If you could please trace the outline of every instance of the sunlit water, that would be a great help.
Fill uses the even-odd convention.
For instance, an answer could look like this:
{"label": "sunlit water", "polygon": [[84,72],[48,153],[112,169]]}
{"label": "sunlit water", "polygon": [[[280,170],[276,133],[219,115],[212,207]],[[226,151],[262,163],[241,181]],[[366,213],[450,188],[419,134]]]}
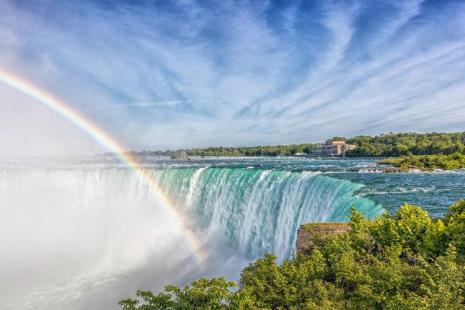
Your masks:
{"label": "sunlit water", "polygon": [[307,222],[346,221],[352,207],[359,210],[372,219],[384,211],[391,213],[404,202],[422,205],[434,218],[443,215],[450,203],[465,197],[465,172],[389,174],[377,173],[374,160],[326,160],[299,158],[212,158],[181,161],[152,157],[144,157],[144,168],[170,198],[175,208],[183,214],[207,256],[206,261],[200,262],[190,243],[185,238],[185,228],[161,205],[142,179],[111,156],[47,160],[1,160],[0,165],[0,242],[2,257],[0,264],[0,309],[114,309],[118,300],[141,288],[158,290],[166,283],[182,284],[199,276],[226,275],[234,279],[245,264],[267,252],[275,253],[281,260],[293,255],[298,225]]}

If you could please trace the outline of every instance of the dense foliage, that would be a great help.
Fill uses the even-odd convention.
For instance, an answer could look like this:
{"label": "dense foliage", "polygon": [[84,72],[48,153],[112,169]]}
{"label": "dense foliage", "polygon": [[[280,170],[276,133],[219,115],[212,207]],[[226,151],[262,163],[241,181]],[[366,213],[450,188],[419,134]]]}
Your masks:
{"label": "dense foliage", "polygon": [[142,154],[161,155],[166,155],[170,156],[174,153],[185,152],[189,156],[292,156],[301,153],[310,153],[315,148],[316,144],[293,144],[289,145],[262,146],[242,147],[218,147],[198,148],[183,150],[160,152],[145,152]]}
{"label": "dense foliage", "polygon": [[385,157],[411,155],[447,155],[455,153],[465,154],[465,132],[460,133],[429,133],[425,134],[411,133],[393,133],[376,136],[359,136],[348,139],[348,143],[355,144],[358,148],[348,151],[346,155],[350,157]]}
{"label": "dense foliage", "polygon": [[399,167],[401,171],[407,171],[410,169],[419,169],[425,171],[430,171],[438,169],[447,170],[460,169],[465,168],[465,155],[459,153],[455,153],[450,155],[413,155],[390,158],[385,159],[378,162],[380,164],[387,164]]}
{"label": "dense foliage", "polygon": [[197,280],[183,289],[168,285],[163,292],[157,295],[147,291],[137,292],[138,299],[127,299],[119,302],[124,310],[178,309],[465,309],[465,201],[460,201],[451,207],[443,220],[432,220],[422,208],[410,205],[403,205],[394,216],[385,214],[371,222],[355,211],[351,216],[351,232],[330,237],[307,256],[300,255],[279,265],[273,255],[267,255],[248,266],[242,271],[239,289],[232,290],[236,285],[222,278]]}

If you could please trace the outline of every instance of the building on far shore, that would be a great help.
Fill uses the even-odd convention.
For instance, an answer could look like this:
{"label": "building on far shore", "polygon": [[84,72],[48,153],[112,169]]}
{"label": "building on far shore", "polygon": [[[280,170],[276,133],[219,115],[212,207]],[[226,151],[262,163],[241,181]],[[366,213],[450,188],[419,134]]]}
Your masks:
{"label": "building on far shore", "polygon": [[341,140],[334,140],[318,146],[313,150],[312,155],[321,156],[339,156],[344,157],[347,151],[352,150],[356,148],[356,146],[352,144],[347,144],[345,141]]}

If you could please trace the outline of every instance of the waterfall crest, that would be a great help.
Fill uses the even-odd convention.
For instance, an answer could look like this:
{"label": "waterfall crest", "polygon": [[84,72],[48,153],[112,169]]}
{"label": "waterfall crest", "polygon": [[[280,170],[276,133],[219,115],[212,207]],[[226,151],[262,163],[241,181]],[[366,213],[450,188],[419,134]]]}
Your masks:
{"label": "waterfall crest", "polygon": [[297,230],[300,224],[308,222],[320,222],[347,221],[352,207],[372,218],[382,213],[382,208],[369,199],[358,197],[356,193],[363,185],[322,175],[317,172],[272,170],[239,168],[172,168],[152,172],[160,185],[168,195],[174,198],[179,207],[183,207],[194,216],[198,217],[202,230],[221,230],[229,243],[243,254],[252,259],[269,252],[281,258],[289,258],[294,250]]}

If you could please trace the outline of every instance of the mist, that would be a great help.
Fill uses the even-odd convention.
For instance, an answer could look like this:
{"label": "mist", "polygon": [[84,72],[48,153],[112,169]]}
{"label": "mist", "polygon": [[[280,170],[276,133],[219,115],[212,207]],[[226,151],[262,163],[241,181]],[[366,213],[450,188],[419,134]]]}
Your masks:
{"label": "mist", "polygon": [[[2,255],[0,263],[0,308],[5,309],[114,309],[120,299],[134,295],[136,289],[152,289],[157,291],[169,283],[183,284],[199,276],[221,274],[236,275],[245,262],[232,252],[228,253],[228,247],[219,243],[221,234],[199,234],[204,253],[214,253],[204,261],[199,261],[195,253],[196,249],[191,246],[185,237],[185,228],[161,205],[142,179],[130,170],[117,168],[104,168],[86,167],[74,168],[15,167],[10,165],[0,168],[0,244]],[[219,246],[224,250],[215,251]]]}

